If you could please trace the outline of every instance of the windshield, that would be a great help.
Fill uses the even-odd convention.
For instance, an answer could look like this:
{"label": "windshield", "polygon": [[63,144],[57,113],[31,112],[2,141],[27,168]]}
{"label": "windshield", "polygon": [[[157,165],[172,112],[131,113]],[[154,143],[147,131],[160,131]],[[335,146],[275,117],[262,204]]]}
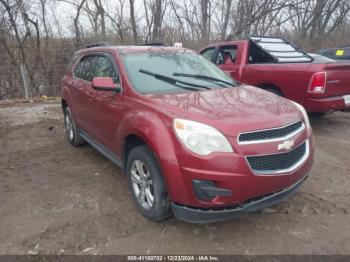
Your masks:
{"label": "windshield", "polygon": [[[137,91],[144,94],[154,94],[190,92],[182,87],[188,87],[187,84],[166,82],[141,72],[148,71],[161,75],[177,79],[185,82],[189,82],[194,85],[204,86],[208,89],[226,88],[230,86],[219,81],[209,81],[206,79],[191,78],[184,76],[179,76],[174,73],[182,73],[207,76],[231,83],[235,84],[233,80],[213,64],[201,56],[191,52],[183,51],[178,52],[164,53],[159,52],[135,53],[126,53],[122,54],[123,59],[129,79]],[[201,91],[206,89],[197,89]]]}

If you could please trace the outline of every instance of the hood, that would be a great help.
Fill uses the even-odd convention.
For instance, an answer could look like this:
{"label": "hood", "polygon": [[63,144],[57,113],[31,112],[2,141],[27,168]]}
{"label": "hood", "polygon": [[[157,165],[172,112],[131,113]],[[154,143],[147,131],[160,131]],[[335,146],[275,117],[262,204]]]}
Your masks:
{"label": "hood", "polygon": [[232,88],[227,88],[205,91],[200,91],[177,94],[155,95],[150,96],[153,105],[156,104],[161,112],[169,114],[173,117],[183,118],[204,123],[212,126],[229,136],[235,136],[239,133],[245,131],[251,131],[271,128],[283,126],[302,119],[300,112],[291,101],[255,87],[244,85],[241,86]]}

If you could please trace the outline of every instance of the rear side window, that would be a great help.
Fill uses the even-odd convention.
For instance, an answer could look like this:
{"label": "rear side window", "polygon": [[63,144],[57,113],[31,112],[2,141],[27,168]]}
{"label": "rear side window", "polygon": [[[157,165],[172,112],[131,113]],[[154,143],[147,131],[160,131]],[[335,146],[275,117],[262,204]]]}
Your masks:
{"label": "rear side window", "polygon": [[273,57],[262,49],[260,48],[252,42],[249,42],[249,48],[248,63],[252,64],[261,63],[274,63],[275,61]]}

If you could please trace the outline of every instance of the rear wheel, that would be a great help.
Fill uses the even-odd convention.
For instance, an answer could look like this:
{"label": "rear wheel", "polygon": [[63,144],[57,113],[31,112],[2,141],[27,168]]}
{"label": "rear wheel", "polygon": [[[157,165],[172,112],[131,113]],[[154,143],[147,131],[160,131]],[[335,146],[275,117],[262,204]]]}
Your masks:
{"label": "rear wheel", "polygon": [[284,96],[282,94],[277,88],[270,87],[268,88],[263,89],[278,96],[282,96],[280,97]]}
{"label": "rear wheel", "polygon": [[69,107],[65,107],[64,110],[64,119],[65,127],[67,138],[70,144],[74,146],[76,146],[83,145],[85,142],[80,136],[77,130],[70,110]]}
{"label": "rear wheel", "polygon": [[131,190],[135,203],[142,215],[154,221],[159,221],[171,216],[171,209],[167,193],[161,172],[153,153],[145,144],[134,148],[129,153],[127,161],[127,172],[130,190]]}

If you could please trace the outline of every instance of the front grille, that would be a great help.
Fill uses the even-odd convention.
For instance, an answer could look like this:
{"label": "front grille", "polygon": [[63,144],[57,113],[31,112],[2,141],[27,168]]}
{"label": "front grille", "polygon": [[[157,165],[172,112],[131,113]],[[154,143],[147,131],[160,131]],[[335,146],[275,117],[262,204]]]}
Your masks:
{"label": "front grille", "polygon": [[247,159],[248,162],[253,171],[259,173],[269,173],[269,172],[273,173],[277,171],[281,171],[289,169],[295,165],[303,158],[306,153],[307,149],[307,142],[303,143],[291,151],[289,152],[277,154],[268,155],[254,156],[248,156]]}
{"label": "front grille", "polygon": [[247,133],[243,133],[239,135],[239,142],[247,142],[265,140],[271,139],[282,138],[296,131],[302,127],[303,125],[303,121],[299,121],[284,127],[271,129],[267,130],[256,131]]}

